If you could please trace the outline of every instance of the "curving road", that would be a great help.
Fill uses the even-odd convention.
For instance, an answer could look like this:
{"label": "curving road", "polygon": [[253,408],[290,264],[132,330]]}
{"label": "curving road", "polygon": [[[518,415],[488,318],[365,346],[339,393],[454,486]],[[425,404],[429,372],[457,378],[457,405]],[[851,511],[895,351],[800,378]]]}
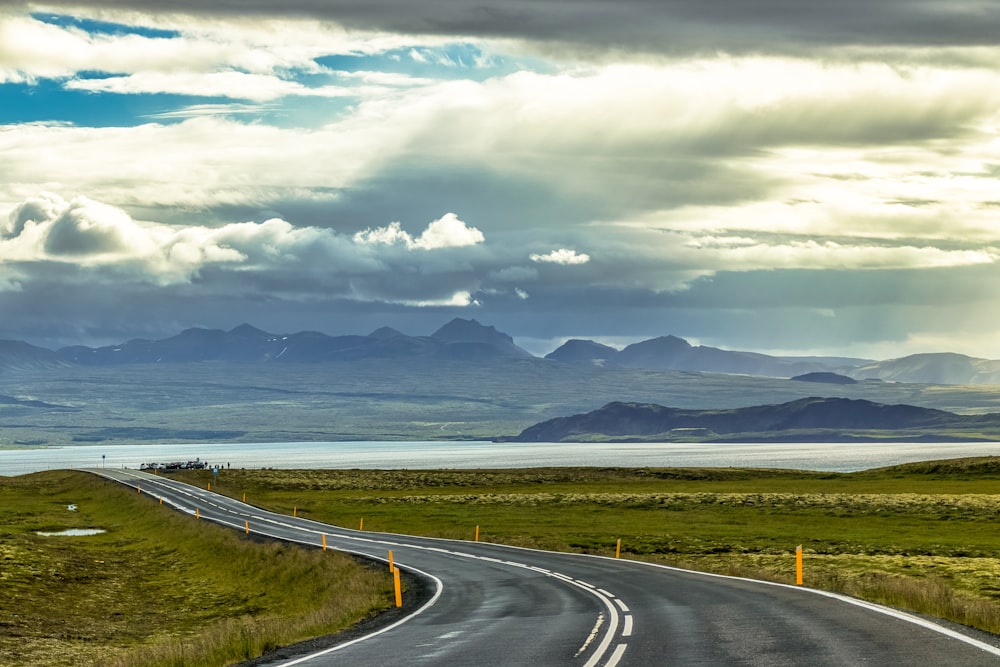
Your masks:
{"label": "curving road", "polygon": [[918,617],[846,597],[798,587],[686,571],[634,561],[524,549],[490,544],[356,531],[273,513],[171,479],[128,470],[90,469],[94,473],[136,488],[184,512],[243,531],[248,523],[254,534],[320,546],[346,551],[385,561],[390,549],[399,568],[432,581],[435,595],[414,613],[378,632],[315,653],[269,663],[273,665],[340,665],[380,667],[391,664],[448,666],[553,665],[601,666],[696,665],[844,665],[911,666],[917,664],[967,666],[1000,665],[1000,646],[994,637],[973,631],[961,632]]}

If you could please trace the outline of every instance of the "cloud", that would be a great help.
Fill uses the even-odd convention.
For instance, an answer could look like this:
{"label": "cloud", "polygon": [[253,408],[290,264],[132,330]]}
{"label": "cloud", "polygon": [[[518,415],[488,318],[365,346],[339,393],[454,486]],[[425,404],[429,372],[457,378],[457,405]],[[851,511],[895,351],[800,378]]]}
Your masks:
{"label": "cloud", "polygon": [[[451,214],[431,222],[418,239],[409,239],[410,249],[425,251],[400,255],[382,241],[374,242],[363,234],[353,238],[325,228],[297,227],[282,219],[227,224],[216,228],[136,222],[123,210],[80,196],[68,202],[55,194],[43,194],[25,201],[10,213],[0,241],[0,263],[18,272],[19,281],[6,284],[8,290],[32,280],[42,280],[55,265],[74,271],[82,282],[148,285],[197,285],[205,291],[256,289],[283,297],[334,292],[344,297],[405,303],[462,306],[475,302],[467,285],[478,285],[469,258],[454,255],[471,245],[484,243],[483,234]],[[487,256],[486,263],[483,274],[494,268]]]}
{"label": "cloud", "polygon": [[989,311],[988,298],[961,295],[1000,284],[997,179],[1000,174],[1000,48],[994,43],[1000,16],[983,2],[764,3],[727,0],[601,3],[406,3],[390,0],[360,3],[110,0],[84,5],[55,1],[75,16],[28,14],[25,6],[0,10],[0,81],[12,82],[2,93],[0,212],[0,292],[3,312],[35,313],[39,328],[69,312],[80,322],[116,317],[124,304],[149,318],[167,307],[190,322],[267,311],[279,322],[356,315],[426,316],[474,306],[483,320],[503,316],[544,340],[562,336],[678,333],[721,344],[725,333],[759,341],[803,332],[813,340],[931,340],[935,307],[949,310],[946,320],[995,329],[1000,323],[959,311]]}
{"label": "cloud", "polygon": [[590,261],[590,256],[585,253],[579,253],[571,249],[561,248],[545,254],[531,254],[530,258],[532,262],[551,263],[565,265],[576,265],[585,264]]}
{"label": "cloud", "polygon": [[401,228],[401,223],[394,222],[387,226],[373,229],[368,229],[354,234],[355,243],[392,245],[400,242],[410,249],[431,250],[443,248],[456,248],[476,245],[484,242],[485,238],[483,233],[474,227],[469,227],[453,213],[447,213],[441,218],[431,222],[418,238],[414,238]]}
{"label": "cloud", "polygon": [[121,94],[172,94],[211,97],[223,97],[264,102],[290,95],[317,97],[332,97],[354,95],[358,93],[339,87],[308,88],[298,83],[264,75],[230,71],[192,74],[164,73],[148,73],[100,78],[77,79],[67,82],[66,89]]}
{"label": "cloud", "polygon": [[[576,52],[639,51],[675,54],[685,53],[811,50],[848,46],[881,47],[888,45],[934,47],[945,43],[967,46],[994,45],[1000,22],[989,0],[955,0],[945,3],[916,3],[905,0],[884,0],[874,3],[851,0],[835,3],[782,1],[706,0],[695,3],[684,0],[665,0],[652,5],[642,0],[583,4],[569,0],[546,0],[514,4],[493,0],[472,4],[435,0],[416,3],[399,0],[373,0],[352,4],[294,0],[277,5],[265,0],[218,0],[209,4],[180,0],[153,2],[149,0],[91,0],[88,7],[109,10],[109,16],[132,9],[151,15],[185,13],[207,17],[232,17],[253,20],[280,15],[309,16],[334,22],[353,29],[390,33],[474,36],[523,40],[538,44],[576,47]],[[52,0],[46,6],[79,8],[79,0]]]}

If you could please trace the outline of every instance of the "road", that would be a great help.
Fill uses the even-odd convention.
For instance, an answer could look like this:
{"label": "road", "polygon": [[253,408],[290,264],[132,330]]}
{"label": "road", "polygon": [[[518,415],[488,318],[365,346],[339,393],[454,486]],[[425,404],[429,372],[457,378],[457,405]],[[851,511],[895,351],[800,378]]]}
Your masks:
{"label": "road", "polygon": [[95,473],[127,485],[201,519],[280,539],[341,550],[385,561],[391,549],[396,566],[433,583],[433,596],[413,613],[378,632],[313,653],[266,664],[275,665],[378,667],[394,664],[447,666],[552,665],[602,666],[699,665],[823,666],[1000,665],[1000,649],[992,636],[961,632],[925,619],[850,598],[799,587],[687,571],[628,560],[525,549],[470,541],[443,540],[352,530],[270,512],[171,479],[130,470],[91,469]]}

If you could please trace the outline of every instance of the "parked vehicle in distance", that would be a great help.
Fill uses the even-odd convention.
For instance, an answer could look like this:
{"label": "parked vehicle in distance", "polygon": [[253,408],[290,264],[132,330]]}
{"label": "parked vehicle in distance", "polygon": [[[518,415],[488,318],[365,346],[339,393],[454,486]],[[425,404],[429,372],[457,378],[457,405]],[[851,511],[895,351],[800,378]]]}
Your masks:
{"label": "parked vehicle in distance", "polygon": [[178,470],[199,469],[204,469],[209,466],[198,458],[192,461],[182,462],[158,463],[141,463],[139,469],[142,471],[157,471],[170,472]]}

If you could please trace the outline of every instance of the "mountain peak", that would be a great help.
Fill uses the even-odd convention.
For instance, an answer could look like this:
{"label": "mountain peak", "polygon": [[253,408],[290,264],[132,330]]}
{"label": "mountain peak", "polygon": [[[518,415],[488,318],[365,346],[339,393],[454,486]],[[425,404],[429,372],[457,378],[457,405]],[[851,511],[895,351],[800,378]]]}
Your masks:
{"label": "mountain peak", "polygon": [[612,358],[618,354],[618,350],[609,346],[601,344],[591,340],[573,339],[567,341],[557,349],[545,356],[546,359],[568,362],[588,362],[593,363],[605,361]]}
{"label": "mountain peak", "polygon": [[494,326],[484,326],[474,319],[468,320],[460,318],[455,318],[435,332],[430,338],[446,344],[446,355],[454,358],[473,359],[512,358],[533,358],[533,355],[517,346],[510,335],[498,331]]}
{"label": "mountain peak", "polygon": [[368,334],[369,338],[384,340],[401,337],[405,335],[403,333],[391,327],[383,326]]}
{"label": "mountain peak", "polygon": [[475,319],[454,318],[435,332],[431,337],[445,342],[456,342],[513,343],[512,337],[499,331],[494,327],[482,325]]}
{"label": "mountain peak", "polygon": [[272,335],[247,323],[243,323],[231,329],[228,333],[231,335],[244,337],[263,338],[271,337]]}

